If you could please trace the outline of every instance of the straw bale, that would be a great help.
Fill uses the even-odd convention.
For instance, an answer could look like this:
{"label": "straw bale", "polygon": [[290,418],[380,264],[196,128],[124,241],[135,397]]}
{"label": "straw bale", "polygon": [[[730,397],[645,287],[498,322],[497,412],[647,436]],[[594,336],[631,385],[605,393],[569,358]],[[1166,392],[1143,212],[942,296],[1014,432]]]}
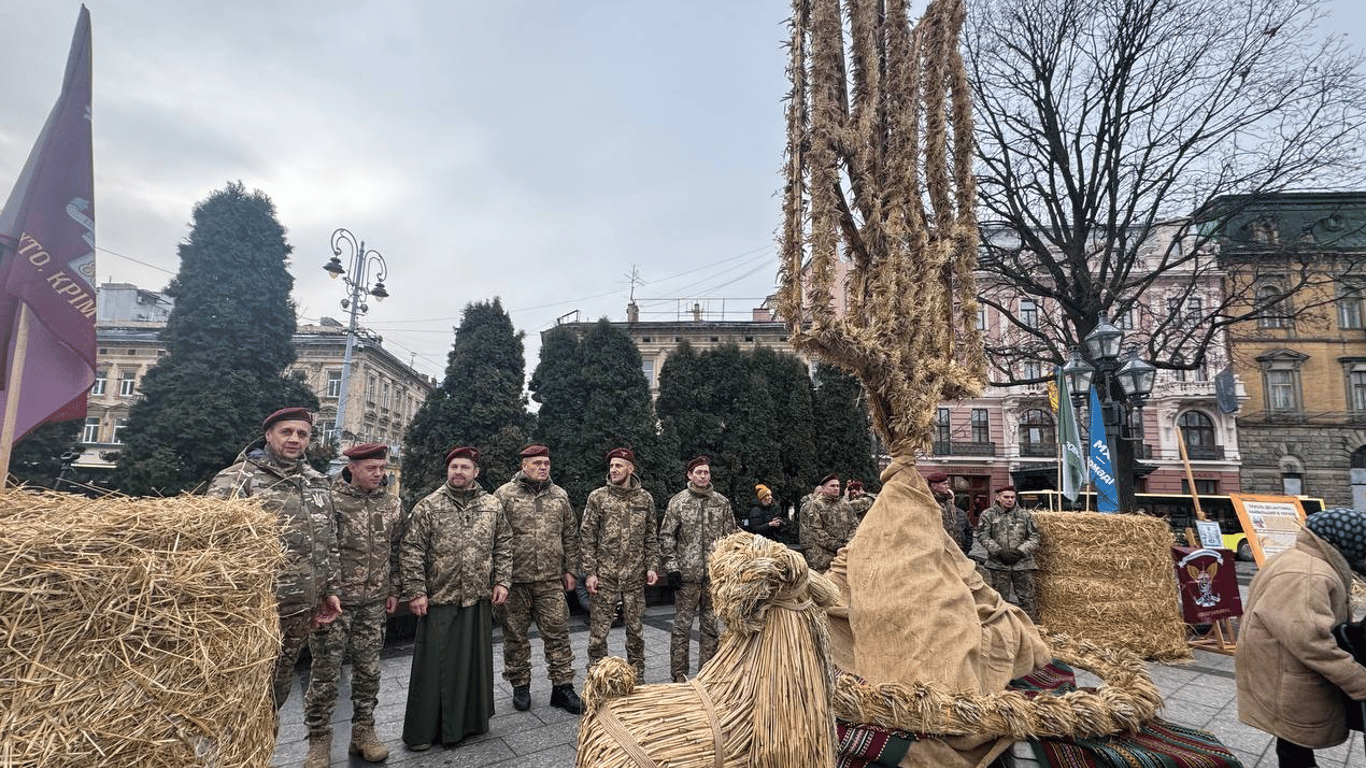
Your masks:
{"label": "straw bale", "polygon": [[1182,618],[1170,549],[1174,539],[1164,520],[1139,515],[1036,511],[1033,516],[1042,536],[1035,598],[1042,623],[1053,630],[1106,647],[1128,649],[1146,659],[1171,662],[1191,659],[1186,629]]}
{"label": "straw bale", "polygon": [[280,555],[275,518],[252,501],[228,501],[187,496],[165,499],[89,498],[61,494],[0,490],[0,664],[0,761],[15,768],[51,765],[176,767],[191,766],[264,766],[274,749],[274,716],[270,682],[279,639],[272,584]]}

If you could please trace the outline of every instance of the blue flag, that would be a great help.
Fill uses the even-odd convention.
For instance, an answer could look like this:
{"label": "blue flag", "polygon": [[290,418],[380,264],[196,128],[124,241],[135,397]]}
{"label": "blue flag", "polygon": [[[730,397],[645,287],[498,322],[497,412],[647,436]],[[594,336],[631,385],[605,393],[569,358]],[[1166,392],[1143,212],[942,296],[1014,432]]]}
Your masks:
{"label": "blue flag", "polygon": [[1114,479],[1110,448],[1107,441],[1103,412],[1095,387],[1090,390],[1090,449],[1088,463],[1091,479],[1097,495],[1097,511],[1103,513],[1115,513],[1120,511]]}

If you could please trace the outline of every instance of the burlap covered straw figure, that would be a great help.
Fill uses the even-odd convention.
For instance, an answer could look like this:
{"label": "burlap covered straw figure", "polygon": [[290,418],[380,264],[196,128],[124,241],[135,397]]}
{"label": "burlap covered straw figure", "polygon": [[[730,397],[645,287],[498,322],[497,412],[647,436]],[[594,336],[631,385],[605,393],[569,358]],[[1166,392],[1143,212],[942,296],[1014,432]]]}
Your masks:
{"label": "burlap covered straw figure", "polygon": [[717,613],[726,626],[716,653],[689,683],[636,686],[635,670],[623,658],[607,657],[590,670],[584,691],[585,711],[580,727],[576,765],[580,768],[725,766],[729,768],[828,768],[834,765],[835,743],[826,612],[838,599],[834,585],[818,573],[810,572],[803,558],[783,545],[752,533],[735,533],[716,543],[708,564]]}
{"label": "burlap covered straw figure", "polygon": [[[933,0],[912,30],[905,0],[793,0],[783,261],[778,305],[796,347],[855,373],[867,390],[874,423],[888,445],[893,460],[882,476],[883,491],[828,574],[842,591],[842,604],[831,611],[832,658],[867,684],[844,675],[836,681],[836,715],[851,722],[876,722],[929,735],[913,744],[902,765],[945,766],[985,765],[1017,736],[1033,733],[1082,734],[1132,727],[1153,713],[1159,700],[1137,657],[1105,655],[1086,645],[1058,654],[1109,676],[1102,691],[1064,702],[1003,692],[1008,681],[1045,665],[1054,654],[1027,617],[988,586],[942,528],[938,507],[915,465],[915,454],[931,447],[934,412],[941,402],[979,395],[985,383],[985,355],[977,324],[974,272],[978,242],[974,206],[971,97],[957,42],[966,11],[964,0]],[[833,296],[836,259],[849,261],[846,312],[838,316]]]}

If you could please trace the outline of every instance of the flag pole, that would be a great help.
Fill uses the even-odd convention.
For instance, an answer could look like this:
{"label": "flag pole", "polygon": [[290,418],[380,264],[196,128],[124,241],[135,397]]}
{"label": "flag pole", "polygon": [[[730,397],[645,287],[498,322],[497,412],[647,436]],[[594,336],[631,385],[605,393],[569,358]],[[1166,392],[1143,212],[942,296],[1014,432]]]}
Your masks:
{"label": "flag pole", "polygon": [[15,349],[13,357],[10,362],[9,373],[6,384],[6,395],[3,416],[3,422],[0,426],[0,484],[0,489],[9,485],[9,473],[22,378],[27,355],[30,315],[27,303],[19,301],[18,316],[15,328]]}

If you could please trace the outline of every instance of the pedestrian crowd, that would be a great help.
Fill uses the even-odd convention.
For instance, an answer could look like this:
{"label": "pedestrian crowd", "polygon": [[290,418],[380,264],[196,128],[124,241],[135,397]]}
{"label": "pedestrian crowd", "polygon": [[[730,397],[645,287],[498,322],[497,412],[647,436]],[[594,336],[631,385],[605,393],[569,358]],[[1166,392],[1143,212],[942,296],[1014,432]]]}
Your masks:
{"label": "pedestrian crowd", "polygon": [[[532,708],[531,622],[541,636],[550,685],[549,705],[579,715],[566,593],[582,589],[589,615],[588,667],[606,657],[609,630],[618,619],[625,625],[627,659],[642,682],[645,670],[643,620],[646,587],[667,584],[673,593],[675,609],[670,646],[670,676],[681,683],[716,652],[719,633],[706,566],[714,542],[741,529],[799,548],[815,570],[826,571],[876,500],[858,480],[823,476],[795,514],[783,510],[768,485],[758,484],[748,509],[737,508],[712,486],[711,459],[700,455],[686,464],[686,486],[667,500],[661,514],[637,475],[637,456],[625,446],[606,453],[606,484],[590,493],[578,516],[565,490],[552,481],[550,448],[527,445],[516,476],[490,493],[480,484],[481,452],[474,446],[454,446],[445,456],[446,481],[404,514],[398,497],[388,486],[388,447],[374,442],[344,450],[347,463],[334,480],[315,470],[303,459],[312,437],[313,415],[305,408],[284,408],[265,417],[262,437],[212,480],[207,494],[222,498],[255,497],[278,516],[285,559],[275,584],[281,641],[274,669],[273,692],[277,711],[287,698],[304,644],[313,658],[304,704],[309,746],[304,768],[330,765],[331,725],[343,661],[352,663],[352,720],[350,753],[372,763],[387,759],[389,750],[374,725],[385,624],[404,601],[418,619],[402,736],[408,750],[422,751],[487,731],[493,711],[493,622],[503,626],[503,677],[512,687],[514,709]],[[977,542],[993,585],[1004,594],[1012,591],[1031,617],[1038,530],[1009,487],[997,492],[995,505],[983,512],[974,532],[964,512],[954,505],[946,474],[925,478],[942,507],[946,534],[967,554]],[[690,659],[694,621],[700,636],[696,668]]]}

